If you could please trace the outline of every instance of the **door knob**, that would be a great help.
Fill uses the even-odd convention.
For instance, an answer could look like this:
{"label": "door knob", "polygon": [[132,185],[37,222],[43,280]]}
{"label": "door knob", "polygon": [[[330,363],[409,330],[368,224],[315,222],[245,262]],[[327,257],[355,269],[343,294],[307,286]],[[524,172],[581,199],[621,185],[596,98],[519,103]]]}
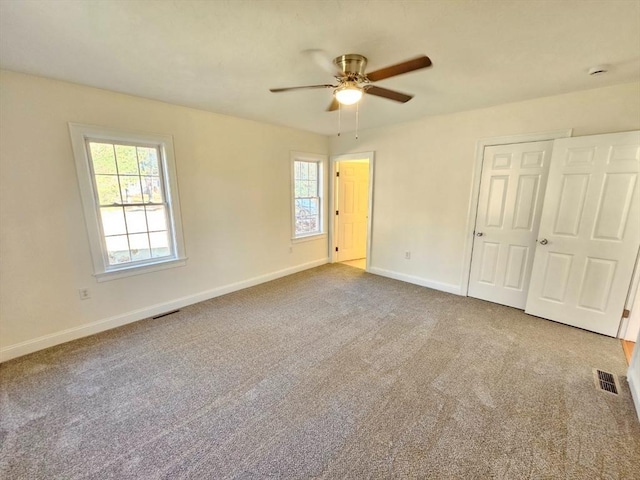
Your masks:
{"label": "door knob", "polygon": [[477,232],[476,235],[477,237],[481,237],[485,234],[482,232]]}
{"label": "door knob", "polygon": [[546,245],[548,244],[548,240],[547,239],[543,239],[538,242],[542,245]]}

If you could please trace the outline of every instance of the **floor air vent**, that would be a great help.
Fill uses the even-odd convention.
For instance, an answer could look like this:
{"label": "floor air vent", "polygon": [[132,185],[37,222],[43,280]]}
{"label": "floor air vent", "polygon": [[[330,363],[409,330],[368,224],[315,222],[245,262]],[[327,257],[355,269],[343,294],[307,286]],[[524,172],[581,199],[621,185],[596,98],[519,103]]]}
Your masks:
{"label": "floor air vent", "polygon": [[152,319],[158,319],[172,314],[176,313],[180,311],[179,309],[171,311],[161,314],[160,314],[156,316],[152,317]]}
{"label": "floor air vent", "polygon": [[617,395],[619,390],[617,376],[611,373],[596,369],[593,370],[596,388],[602,391]]}

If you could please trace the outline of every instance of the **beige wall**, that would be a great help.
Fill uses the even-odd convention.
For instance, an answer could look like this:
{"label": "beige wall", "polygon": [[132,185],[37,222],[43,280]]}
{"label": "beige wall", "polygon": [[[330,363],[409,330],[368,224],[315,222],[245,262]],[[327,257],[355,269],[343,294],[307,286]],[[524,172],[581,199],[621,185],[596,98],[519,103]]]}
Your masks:
{"label": "beige wall", "polygon": [[[71,84],[5,71],[0,75],[0,224],[1,228],[0,299],[0,358],[7,358],[107,328],[244,286],[327,260],[327,239],[291,244],[291,178],[290,151],[328,154],[327,137]],[[173,135],[187,257],[187,266],[97,284],[92,274],[92,266],[67,122],[74,122]],[[82,287],[90,288],[91,299],[80,301],[77,290]]]}
{"label": "beige wall", "polygon": [[[543,98],[443,116],[429,117],[410,123],[360,132],[358,141],[352,133],[331,137],[331,153],[337,155],[375,150],[375,172],[372,253],[370,261],[373,271],[453,292],[462,293],[466,230],[477,142],[482,138],[573,129],[573,136],[578,136],[640,129],[640,84],[634,83]],[[406,251],[412,252],[410,261],[403,258]]]}

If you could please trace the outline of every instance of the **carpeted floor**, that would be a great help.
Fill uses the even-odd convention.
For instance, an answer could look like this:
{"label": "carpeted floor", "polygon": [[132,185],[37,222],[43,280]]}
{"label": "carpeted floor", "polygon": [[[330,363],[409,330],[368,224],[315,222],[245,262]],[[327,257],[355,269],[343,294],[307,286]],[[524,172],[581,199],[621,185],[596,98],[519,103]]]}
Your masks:
{"label": "carpeted floor", "polygon": [[0,366],[0,477],[5,479],[288,478],[505,478],[638,478],[640,474],[640,427],[624,377],[619,397],[594,390],[593,366],[624,376],[626,368],[619,341],[526,315],[517,310],[371,275],[352,267],[337,264],[324,266],[185,308],[180,312],[157,320],[147,320],[10,361]]}

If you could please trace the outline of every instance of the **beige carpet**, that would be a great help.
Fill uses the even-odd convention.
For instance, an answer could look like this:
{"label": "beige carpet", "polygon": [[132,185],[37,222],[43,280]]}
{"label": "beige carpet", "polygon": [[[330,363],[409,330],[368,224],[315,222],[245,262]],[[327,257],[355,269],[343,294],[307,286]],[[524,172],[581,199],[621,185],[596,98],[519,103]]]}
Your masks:
{"label": "beige carpet", "polygon": [[595,391],[591,370],[594,366],[624,376],[625,360],[617,340],[532,317],[510,308],[448,294],[368,274],[354,267],[328,265],[185,308],[181,312],[155,320],[147,320],[11,361],[0,366],[0,477],[4,479],[289,478],[505,478],[637,478],[640,474],[640,428],[624,378],[621,396]]}

